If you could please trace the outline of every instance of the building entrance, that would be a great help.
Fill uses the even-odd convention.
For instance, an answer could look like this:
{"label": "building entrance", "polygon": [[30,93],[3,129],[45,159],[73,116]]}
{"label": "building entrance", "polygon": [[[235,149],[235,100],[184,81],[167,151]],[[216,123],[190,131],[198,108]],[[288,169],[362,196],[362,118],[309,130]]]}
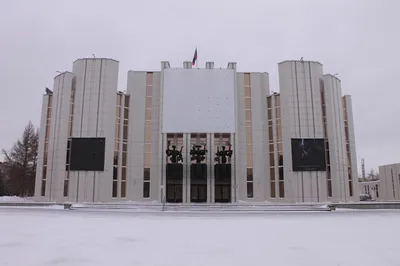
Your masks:
{"label": "building entrance", "polygon": [[207,165],[202,163],[194,163],[196,164],[191,164],[191,176],[190,201],[194,203],[203,203],[207,202]]}
{"label": "building entrance", "polygon": [[227,203],[231,202],[231,164],[216,164],[214,169],[215,177],[215,202],[218,203]]}
{"label": "building entrance", "polygon": [[179,163],[170,163],[166,165],[166,202],[173,203],[182,203],[183,199],[183,165]]}

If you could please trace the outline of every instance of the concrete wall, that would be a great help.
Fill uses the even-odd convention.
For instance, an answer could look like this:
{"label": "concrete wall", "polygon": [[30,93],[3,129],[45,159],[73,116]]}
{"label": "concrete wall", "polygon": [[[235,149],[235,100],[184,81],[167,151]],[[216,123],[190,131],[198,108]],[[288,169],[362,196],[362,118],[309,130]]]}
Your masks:
{"label": "concrete wall", "polygon": [[129,123],[128,144],[129,150],[127,175],[128,173],[128,184],[127,195],[128,199],[137,201],[142,199],[143,195],[143,183],[144,149],[144,139],[145,117],[146,80],[146,72],[129,71],[128,74],[127,93],[130,94],[131,100],[129,114]]}
{"label": "concrete wall", "polygon": [[94,58],[92,59],[80,59],[74,62],[73,67],[73,73],[76,80],[75,104],[73,118],[73,124],[72,137],[106,137],[105,154],[105,167],[103,172],[95,171],[70,171],[70,188],[68,200],[71,201],[88,202],[97,201],[111,201],[112,189],[113,158],[114,148],[116,105],[116,93],[118,85],[118,72],[119,62],[111,59]]}
{"label": "concrete wall", "polygon": [[398,164],[394,164],[379,166],[380,185],[381,199],[383,201],[396,201],[400,200],[400,163],[396,163]]}
{"label": "concrete wall", "polygon": [[[350,95],[346,95],[342,97],[346,107],[347,122],[348,128],[348,138],[350,153],[350,163],[351,169],[350,169],[353,182],[353,191],[356,191],[358,187],[358,173],[357,160],[356,149],[355,132],[355,128],[353,114],[352,99]],[[355,193],[353,198],[350,197],[350,200],[353,200],[358,201],[359,199],[357,195],[356,194],[358,193]]]}
{"label": "concrete wall", "polygon": [[326,172],[292,172],[291,138],[324,138],[320,91],[320,80],[322,77],[322,66],[319,62],[301,61],[285,61],[278,64],[279,74],[279,79],[281,98],[281,110],[283,133],[283,147],[284,173],[287,189],[286,201],[295,202],[318,202],[326,200]]}
{"label": "concrete wall", "polygon": [[42,197],[41,192],[42,188],[43,166],[44,161],[45,143],[45,136],[47,120],[49,99],[53,95],[46,95],[48,94],[42,96],[42,105],[39,136],[38,152],[37,161],[36,175],[35,180],[35,197]]}
{"label": "concrete wall", "polygon": [[360,194],[366,194],[371,195],[372,199],[375,200],[380,201],[382,200],[381,187],[380,189],[381,183],[380,185],[380,180],[376,180],[378,181],[373,181],[359,182],[358,185],[359,190],[356,192],[358,198]]}
{"label": "concrete wall", "polygon": [[[112,197],[113,172],[113,159],[115,138],[120,139],[119,150],[121,159],[122,149],[123,114],[121,119],[120,136],[115,136],[116,104],[118,81],[118,62],[111,59],[78,59],[73,65],[73,73],[65,73],[55,78],[51,131],[49,150],[53,159],[49,171],[46,194],[52,200],[60,201],[85,202],[100,201],[104,202],[125,200],[140,201],[161,201],[165,195],[165,161],[166,135],[161,133],[163,113],[163,69],[169,67],[169,62],[162,62],[161,72],[128,71],[127,93],[130,97],[129,111],[126,197],[121,198],[121,162],[119,162],[118,179],[118,197]],[[349,196],[343,111],[343,102],[346,103],[349,128],[349,144],[351,148],[351,168],[352,176],[357,177],[353,116],[350,96],[345,96],[342,103],[340,82],[336,77],[322,74],[322,66],[319,62],[301,61],[286,61],[279,64],[279,71],[284,177],[284,198],[279,198],[279,174],[277,166],[275,172],[277,197],[272,199],[270,192],[269,141],[266,97],[269,93],[268,73],[236,73],[236,64],[230,63],[228,67],[235,70],[234,86],[236,127],[235,133],[230,135],[234,151],[232,161],[233,172],[232,201],[316,202],[353,200]],[[68,118],[71,94],[71,88],[75,90],[72,137],[106,137],[105,172],[86,171],[70,172],[68,198],[63,198],[63,183],[65,176],[65,160],[68,135]],[[328,134],[333,181],[333,197],[328,199],[326,172],[292,172],[291,138],[325,138],[322,113],[321,90],[325,92]],[[143,199],[143,178],[145,137],[146,86],[152,83],[151,120],[150,199]],[[253,197],[247,196],[246,147],[245,76],[250,76],[251,104],[251,124],[253,183]],[[38,165],[35,195],[39,196],[43,164],[44,140],[48,96],[44,95]],[[214,131],[207,134],[208,150],[207,163],[211,166],[209,170],[208,202],[213,202],[213,187]],[[190,151],[190,134],[184,134],[184,145],[185,171],[189,173],[187,165],[191,163],[187,157]],[[275,107],[275,96],[272,100],[273,130],[273,137],[276,141],[277,129]],[[190,186],[184,192],[184,199],[190,200]],[[275,142],[275,164],[278,165],[277,146]],[[355,192],[354,199],[359,196]]]}
{"label": "concrete wall", "polygon": [[246,129],[245,106],[245,97],[244,88],[245,90],[244,77],[245,73],[237,73],[235,85],[236,121],[235,148],[235,156],[234,161],[236,169],[236,176],[238,201],[257,201],[255,202],[265,201],[268,197],[266,187],[266,181],[269,175],[267,170],[266,161],[268,143],[268,139],[266,121],[266,98],[269,93],[269,78],[268,73],[250,73],[251,109],[251,125],[252,123],[251,137],[253,142],[252,147],[253,173],[253,198],[247,198],[246,147]]}
{"label": "concrete wall", "polygon": [[66,155],[68,138],[68,127],[70,108],[70,103],[73,73],[68,72],[55,76],[53,90],[53,101],[51,119],[51,125],[49,143],[47,167],[47,183],[49,187],[49,193],[47,194],[50,201],[56,201],[58,202],[63,201],[63,195],[66,159]]}
{"label": "concrete wall", "polygon": [[236,133],[234,149],[235,149],[234,159],[236,168],[236,182],[237,186],[235,190],[237,196],[237,200],[247,200],[247,196],[246,187],[247,186],[246,179],[246,144],[245,107],[244,79],[244,73],[237,73],[236,78],[235,88],[236,120]]}
{"label": "concrete wall", "polygon": [[346,139],[344,127],[344,117],[342,99],[341,83],[339,79],[332,75],[323,75],[323,88],[325,100],[326,119],[327,125],[327,138],[329,142],[329,152],[331,173],[332,185],[332,197],[329,201],[338,202],[347,201],[350,197],[349,192],[348,171],[346,145]]}

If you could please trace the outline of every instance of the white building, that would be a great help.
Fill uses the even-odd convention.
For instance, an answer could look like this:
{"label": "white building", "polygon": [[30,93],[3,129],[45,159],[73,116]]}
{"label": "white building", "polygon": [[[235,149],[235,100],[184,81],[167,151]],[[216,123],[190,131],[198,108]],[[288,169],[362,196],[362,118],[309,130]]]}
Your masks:
{"label": "white building", "polygon": [[[227,69],[214,69],[214,62],[206,62],[206,68],[192,68],[191,62],[184,62],[183,68],[172,68],[168,62],[161,62],[161,70],[152,72],[129,71],[126,92],[117,92],[118,62],[111,59],[90,58],[75,60],[72,72],[65,72],[55,77],[53,91],[48,91],[43,97],[41,128],[35,195],[53,201],[88,202],[132,201],[203,202],[207,203],[248,201],[261,202],[338,202],[359,200],[353,118],[351,96],[342,96],[340,79],[324,73],[321,63],[308,61],[286,61],[279,63],[280,94],[270,93],[268,73],[237,72],[235,63],[229,63]],[[182,154],[173,152],[173,147]]]}
{"label": "white building", "polygon": [[380,188],[381,200],[388,201],[399,201],[400,199],[400,163],[395,163],[397,164],[391,164],[387,165],[379,166],[380,186]]}
{"label": "white building", "polygon": [[370,180],[372,181],[367,181],[359,182],[360,194],[361,195],[369,195],[371,196],[371,200],[382,201],[386,200],[382,198],[382,194],[380,192],[381,188],[380,187],[380,180]]}

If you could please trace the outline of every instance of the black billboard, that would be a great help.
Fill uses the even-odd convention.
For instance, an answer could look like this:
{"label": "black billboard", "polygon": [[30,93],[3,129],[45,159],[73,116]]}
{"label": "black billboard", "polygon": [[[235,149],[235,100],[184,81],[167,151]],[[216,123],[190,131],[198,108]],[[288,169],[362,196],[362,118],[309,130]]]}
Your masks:
{"label": "black billboard", "polygon": [[105,155],[105,138],[71,138],[70,171],[104,171]]}
{"label": "black billboard", "polygon": [[291,138],[292,152],[292,171],[326,171],[326,165],[324,139],[308,138]]}

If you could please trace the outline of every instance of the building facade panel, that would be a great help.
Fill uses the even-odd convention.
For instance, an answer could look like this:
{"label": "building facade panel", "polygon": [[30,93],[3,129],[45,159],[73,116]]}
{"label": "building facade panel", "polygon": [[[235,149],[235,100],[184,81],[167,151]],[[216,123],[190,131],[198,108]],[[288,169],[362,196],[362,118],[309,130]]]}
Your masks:
{"label": "building facade panel", "polygon": [[[346,148],[348,155],[348,164],[350,165],[349,176],[352,182],[351,181],[353,191],[356,191],[358,187],[358,180],[357,161],[356,148],[355,133],[355,129],[353,115],[352,100],[350,95],[346,95],[342,97],[345,108],[344,117],[345,120]],[[359,200],[357,193],[353,193],[353,197],[350,196],[350,201],[355,201]]]}
{"label": "building facade panel", "polygon": [[345,201],[350,195],[348,177],[348,169],[346,151],[346,140],[344,126],[342,97],[341,90],[340,80],[334,76],[330,75],[324,75],[323,79],[325,103],[326,109],[327,127],[329,134],[327,137],[329,144],[329,155],[331,172],[336,174],[332,178],[332,186],[333,190],[332,201]]}
{"label": "building facade panel", "polygon": [[379,166],[379,169],[381,200],[386,201],[399,201],[400,199],[400,163],[396,163],[398,164],[394,164]]}
{"label": "building facade panel", "polygon": [[254,201],[266,201],[265,195],[266,193],[265,189],[266,176],[266,169],[264,161],[266,149],[266,138],[265,123],[266,119],[265,115],[266,103],[265,99],[269,93],[268,80],[268,73],[250,73],[251,95],[251,114],[252,118],[251,129],[252,134],[251,139],[251,143],[256,143],[259,145],[253,145],[253,175],[254,197]]}
{"label": "building facade panel", "polygon": [[[50,200],[75,202],[150,201],[187,204],[191,203],[278,202],[309,202],[348,201],[356,199],[357,173],[355,155],[354,126],[350,97],[342,97],[340,83],[333,75],[323,75],[322,65],[318,62],[304,61],[286,61],[279,64],[279,75],[280,93],[270,93],[268,73],[236,72],[236,63],[229,63],[226,70],[214,69],[212,62],[207,62],[205,70],[192,69],[191,62],[184,62],[184,69],[178,73],[207,73],[206,77],[220,77],[220,73],[233,72],[232,80],[223,84],[232,84],[229,89],[234,104],[226,107],[234,113],[233,130],[228,127],[219,127],[218,132],[184,132],[163,132],[165,93],[165,70],[170,68],[169,62],[162,62],[160,71],[155,72],[139,71],[129,71],[126,92],[118,91],[118,62],[111,59],[91,58],[74,61],[73,72],[57,76],[53,94],[44,96],[35,196],[42,195]],[[69,138],[88,138],[105,137],[104,171],[71,171],[69,157],[73,148]],[[321,140],[324,146],[327,166],[325,170],[294,170],[292,151],[292,139],[300,139],[300,146],[304,148],[308,138]],[[213,97],[199,86],[198,97],[201,101],[209,101]],[[185,123],[205,124],[208,115],[189,119]],[[190,117],[190,112],[178,108],[175,112]],[[208,111],[217,119],[220,107]],[[197,145],[205,155],[196,158]],[[214,100],[225,98],[223,94],[216,95]],[[224,101],[215,101],[214,106],[223,105]],[[187,100],[177,97],[174,101],[178,102]],[[167,169],[176,169],[167,174]],[[203,80],[198,84],[209,84]]]}
{"label": "building facade panel", "polygon": [[116,99],[116,92],[118,84],[118,62],[111,59],[93,58],[95,59],[79,59],[73,63],[73,72],[75,80],[73,89],[75,90],[74,108],[71,137],[81,138],[102,137],[106,137],[105,146],[105,150],[104,171],[70,171],[69,201],[112,201],[112,185],[114,142],[115,135]]}
{"label": "building facade panel", "polygon": [[129,137],[128,144],[129,148],[128,167],[128,199],[136,201],[143,199],[143,183],[144,173],[145,129],[146,116],[150,113],[146,111],[146,90],[147,72],[140,72],[128,71],[128,79],[127,92],[131,97],[131,107],[129,113],[129,123],[131,126],[129,132]]}
{"label": "building facade panel", "polygon": [[[37,161],[37,165],[35,181],[35,196],[37,198],[46,196],[45,190],[46,184],[44,184],[44,189],[42,189],[43,183],[43,179],[44,175],[43,171],[47,172],[47,167],[45,167],[47,163],[47,156],[44,155],[47,153],[46,134],[47,127],[47,123],[49,111],[49,101],[52,100],[52,94],[45,94],[42,98],[42,104],[40,124],[38,151]],[[51,115],[51,110],[50,113]]]}
{"label": "building facade panel", "polygon": [[68,138],[68,127],[70,107],[70,99],[73,75],[72,73],[66,72],[55,77],[53,89],[53,104],[51,118],[50,138],[47,163],[48,179],[50,187],[49,190],[49,197],[50,201],[63,201],[63,194],[67,146]]}
{"label": "building facade panel", "polygon": [[291,138],[323,138],[323,123],[321,111],[320,90],[320,80],[322,77],[322,66],[319,62],[299,61],[286,61],[279,64],[279,77],[281,98],[283,129],[284,157],[284,169],[288,182],[289,192],[286,198],[290,201],[299,202],[312,202],[323,201],[320,192],[322,188],[321,183],[326,177],[326,173],[322,171],[307,171],[295,172],[292,168],[292,155]]}

